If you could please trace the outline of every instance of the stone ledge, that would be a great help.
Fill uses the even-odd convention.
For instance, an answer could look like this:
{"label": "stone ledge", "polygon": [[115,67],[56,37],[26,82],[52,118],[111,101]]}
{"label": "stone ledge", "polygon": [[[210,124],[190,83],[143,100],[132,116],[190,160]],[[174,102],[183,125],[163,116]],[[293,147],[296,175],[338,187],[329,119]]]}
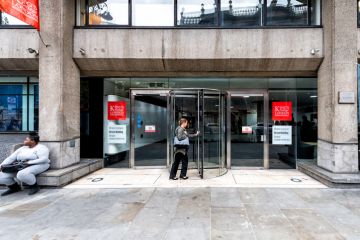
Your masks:
{"label": "stone ledge", "polygon": [[298,166],[298,170],[304,173],[330,187],[337,188],[360,188],[360,174],[358,173],[333,173],[322,168],[317,166],[316,162],[310,161],[298,161],[297,166]]}
{"label": "stone ledge", "polygon": [[103,159],[82,159],[79,163],[65,168],[59,169],[51,169],[37,176],[37,180],[38,184],[42,186],[57,187],[63,186],[68,184],[82,177],[99,169],[103,168]]}

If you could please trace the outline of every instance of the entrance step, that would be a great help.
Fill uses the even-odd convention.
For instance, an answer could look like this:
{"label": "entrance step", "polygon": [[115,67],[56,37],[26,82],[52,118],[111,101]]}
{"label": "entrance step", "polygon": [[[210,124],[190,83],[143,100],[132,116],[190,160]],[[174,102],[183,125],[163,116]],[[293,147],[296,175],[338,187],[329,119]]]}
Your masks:
{"label": "entrance step", "polygon": [[360,188],[360,173],[349,174],[339,173],[333,173],[322,168],[317,166],[316,162],[312,161],[298,161],[297,166],[298,164],[298,170],[321,182],[326,185],[330,187],[337,188]]}
{"label": "entrance step", "polygon": [[295,169],[287,170],[245,170],[229,169],[227,173],[221,176],[207,179],[200,179],[197,169],[189,169],[187,173],[189,179],[185,180],[169,180],[169,169],[145,169],[103,168],[64,187],[67,188],[76,188],[80,189],[85,188],[135,188],[158,187],[162,188],[203,187],[218,187],[222,188],[229,187],[260,188],[327,188],[325,185],[311,178]]}
{"label": "entrance step", "polygon": [[46,186],[57,187],[66,185],[86,175],[103,168],[103,163],[104,163],[103,159],[81,159],[80,163],[61,169],[51,169],[37,176],[37,180],[38,184],[42,186]]}

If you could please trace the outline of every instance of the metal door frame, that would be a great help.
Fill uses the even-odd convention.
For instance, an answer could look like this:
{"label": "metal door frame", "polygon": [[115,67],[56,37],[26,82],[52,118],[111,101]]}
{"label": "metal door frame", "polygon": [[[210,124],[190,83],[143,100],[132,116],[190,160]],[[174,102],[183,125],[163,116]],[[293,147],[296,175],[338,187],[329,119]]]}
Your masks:
{"label": "metal door frame", "polygon": [[[269,169],[269,126],[268,128],[269,120],[269,95],[267,89],[247,89],[245,90],[234,90],[228,91],[227,100],[228,104],[227,105],[227,126],[226,130],[228,134],[227,135],[227,163],[227,168],[238,169]],[[263,167],[237,167],[239,166],[233,167],[231,165],[231,109],[231,96],[255,96],[257,95],[262,95],[264,102],[264,133],[265,137],[264,146]]]}
{"label": "metal door frame", "polygon": [[136,166],[135,163],[135,134],[136,118],[134,114],[135,114],[135,96],[138,95],[164,95],[166,96],[167,106],[167,110],[168,112],[170,106],[169,99],[169,95],[170,89],[143,89],[137,88],[135,89],[130,89],[130,107],[131,111],[130,116],[131,116],[130,123],[131,121],[130,128],[130,168],[164,168],[169,167],[169,142],[170,140],[168,136],[169,136],[168,128],[169,124],[169,114],[166,114],[166,121],[167,123],[166,128],[167,144],[167,148],[166,152],[167,156],[166,162],[166,166]]}

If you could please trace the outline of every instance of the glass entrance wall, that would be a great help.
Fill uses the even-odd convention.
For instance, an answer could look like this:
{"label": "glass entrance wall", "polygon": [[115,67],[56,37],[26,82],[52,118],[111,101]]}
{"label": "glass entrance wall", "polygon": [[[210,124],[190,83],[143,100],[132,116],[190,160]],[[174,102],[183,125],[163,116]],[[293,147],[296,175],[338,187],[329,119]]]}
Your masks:
{"label": "glass entrance wall", "polygon": [[[104,127],[103,132],[103,149],[104,165],[112,167],[130,167],[130,118],[131,112],[129,94],[128,90],[130,83],[130,79],[124,78],[125,79],[105,78],[103,85],[104,91],[103,102],[104,100],[103,109],[103,113],[104,117],[103,122]],[[91,99],[95,113],[93,109],[90,113],[97,114],[99,114],[97,105],[93,103],[95,101]],[[90,125],[93,128],[91,132],[95,131],[96,126],[90,120]],[[94,141],[94,136],[91,137],[90,142]],[[90,91],[90,96],[96,97]],[[100,86],[96,85],[94,87],[102,88]],[[92,78],[89,82],[93,83]]]}
{"label": "glass entrance wall", "polygon": [[[138,90],[142,89],[146,93],[151,93],[154,89],[169,93],[170,89],[189,88],[200,88],[204,86],[223,90],[223,93],[261,91],[269,95],[268,107],[262,106],[268,110],[269,142],[269,154],[259,151],[255,152],[270,157],[270,168],[279,168],[279,162],[289,168],[293,168],[297,159],[316,159],[317,121],[317,78],[176,78],[82,78],[81,102],[82,106],[81,131],[81,140],[85,140],[86,136],[91,144],[91,139],[99,139],[104,145],[103,149],[99,148],[100,154],[82,148],[81,157],[104,157],[109,162],[121,162],[121,164],[109,166],[129,167],[136,166],[136,162],[130,162],[131,151],[131,128],[136,127],[140,121],[139,135],[134,139],[145,140],[145,134],[150,137],[153,133],[145,132],[145,125],[153,127],[153,123],[141,123],[142,117],[139,122],[136,117],[131,120],[132,107],[130,103],[130,89]],[[204,125],[204,148],[205,158],[204,165],[216,162],[214,157],[220,152],[240,151],[240,149],[228,147],[239,140],[240,124],[251,124],[247,122],[253,111],[262,109],[258,104],[256,108],[249,102],[254,96],[248,98],[239,96],[225,99],[232,99],[233,109],[222,101],[222,94],[217,105],[217,96],[205,92],[202,97],[204,117],[202,121]],[[273,102],[291,102],[292,115],[290,120],[272,120],[272,106]],[[190,126],[194,131],[199,128],[193,119],[199,110],[194,100],[179,98],[178,103],[183,102],[183,106],[189,109],[177,109],[178,113],[187,114],[190,118]],[[126,116],[120,114],[120,119],[114,120],[108,120],[108,104],[104,104],[112,94],[116,97],[116,102],[123,102],[116,108],[126,110]],[[273,126],[291,126],[291,142],[281,142],[273,145]],[[248,137],[249,143],[256,143],[261,137],[261,128],[264,117],[258,115],[255,123],[251,123],[255,131],[250,134],[253,138]],[[144,97],[137,96],[136,101],[148,104],[155,108],[165,107],[166,100],[162,95],[157,98],[163,98],[161,104],[153,98],[149,100]],[[109,144],[109,129],[105,121],[112,121],[115,125],[115,133],[124,134],[122,139],[114,139],[110,141],[123,141]],[[198,167],[193,159],[197,159],[197,144],[193,145],[189,152],[189,157],[193,169]],[[171,156],[170,149],[165,149],[161,158],[148,158],[152,159],[160,159],[163,167],[170,165],[165,156]],[[244,112],[240,123],[238,110],[234,105],[244,105],[249,108]],[[95,127],[103,125],[103,138],[99,135],[93,134]],[[232,160],[233,166],[237,166],[236,158],[231,159],[225,154],[228,163]],[[150,114],[150,108],[146,108],[144,112],[138,107],[138,113]],[[168,139],[172,139],[171,133],[162,133]],[[216,117],[215,110],[226,112]],[[179,114],[174,117],[173,122],[181,116]],[[160,139],[155,143],[164,145]],[[104,101],[100,104],[94,104],[95,101]],[[96,149],[91,145],[87,145],[89,149]],[[233,139],[229,138],[228,132],[233,135]],[[91,112],[100,106],[99,111]],[[83,86],[94,85],[88,89]],[[142,153],[134,150],[140,157]],[[93,96],[102,96],[102,100]],[[159,128],[155,127],[155,135]],[[246,154],[238,154],[243,158]],[[225,163],[221,159],[218,164]],[[218,136],[225,136],[224,140]],[[151,166],[155,166],[155,160]],[[115,152],[110,152],[111,148]]]}
{"label": "glass entrance wall", "polygon": [[132,133],[132,155],[133,161],[132,166],[166,166],[168,157],[167,155],[168,137],[168,92],[160,92],[154,91],[152,92],[133,92],[132,95]]}
{"label": "glass entrance wall", "polygon": [[203,90],[200,100],[202,100],[202,113],[202,121],[200,122],[202,126],[202,131],[203,133],[201,138],[203,147],[203,168],[206,169],[203,174],[204,178],[209,178],[222,175],[226,172],[225,135],[225,128],[226,124],[225,119],[225,94],[219,91],[213,90]]}
{"label": "glass entrance wall", "polygon": [[[179,119],[184,118],[188,120],[189,124],[187,132],[194,133],[200,129],[199,116],[199,91],[178,91],[176,92],[170,91],[170,120],[169,124],[170,126],[169,135],[169,139],[173,140],[174,136],[175,129],[177,128]],[[199,160],[199,153],[200,149],[199,142],[199,138],[189,138],[190,146],[188,150],[188,156],[189,160],[188,169],[198,169],[199,172],[201,168]],[[170,165],[172,164],[174,155],[173,150],[174,150],[173,141],[170,141]]]}
{"label": "glass entrance wall", "polygon": [[264,108],[264,94],[253,94],[249,93],[237,94],[231,94],[231,103],[230,107],[231,115],[231,164],[235,167],[264,167],[264,146],[266,134]]}

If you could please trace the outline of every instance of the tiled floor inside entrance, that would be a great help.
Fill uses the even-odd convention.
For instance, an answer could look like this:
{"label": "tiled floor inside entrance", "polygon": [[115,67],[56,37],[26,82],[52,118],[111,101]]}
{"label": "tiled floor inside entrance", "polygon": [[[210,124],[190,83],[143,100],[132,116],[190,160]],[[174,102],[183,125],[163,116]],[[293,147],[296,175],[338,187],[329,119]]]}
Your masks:
{"label": "tiled floor inside entrance", "polygon": [[86,176],[71,184],[66,186],[66,188],[128,188],[161,187],[169,188],[176,187],[243,187],[252,188],[256,187],[261,188],[327,188],[326,186],[312,178],[296,170],[230,170],[222,176],[208,179],[201,179],[198,175],[197,170],[188,170],[189,180],[176,180],[178,181],[169,180],[169,169],[131,169],[105,168]]}

